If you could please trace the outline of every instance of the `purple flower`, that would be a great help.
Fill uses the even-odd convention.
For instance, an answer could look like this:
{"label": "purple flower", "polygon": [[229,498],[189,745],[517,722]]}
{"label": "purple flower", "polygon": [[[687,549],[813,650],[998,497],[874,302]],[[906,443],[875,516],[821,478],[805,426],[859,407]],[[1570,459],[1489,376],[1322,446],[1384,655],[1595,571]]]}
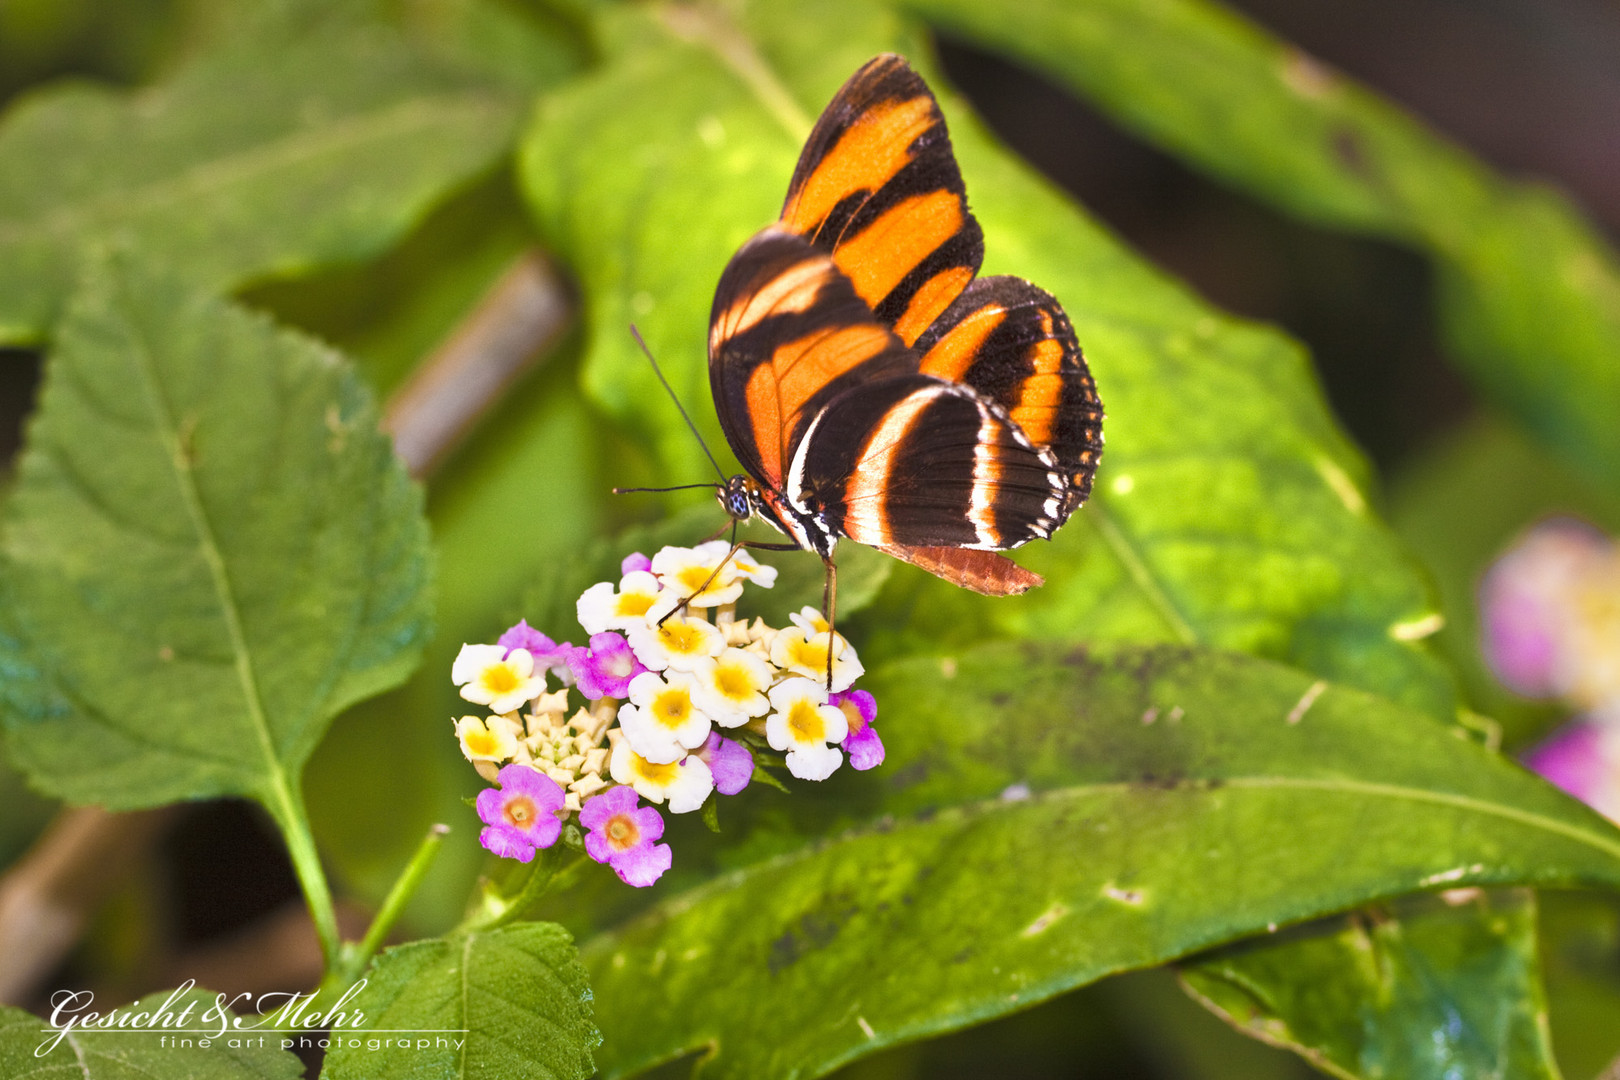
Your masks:
{"label": "purple flower", "polygon": [[716,790],[723,795],[736,795],[748,786],[754,769],[752,753],[740,742],[725,738],[714,732],[696,753],[709,766]]}
{"label": "purple flower", "polygon": [[834,694],[829,697],[829,703],[841,709],[848,721],[848,734],[841,744],[853,769],[864,771],[876,767],[885,760],[885,747],[872,725],[876,715],[876,702],[872,694],[863,690],[851,690]]}
{"label": "purple flower", "polygon": [[629,685],[636,676],[648,670],[635,656],[624,635],[609,631],[591,635],[588,648],[576,648],[569,654],[568,664],[580,691],[589,701],[604,698],[627,698]]}
{"label": "purple flower", "polygon": [[1561,727],[1545,740],[1524,754],[1523,763],[1562,789],[1614,820],[1620,821],[1620,729],[1600,722],[1577,720]]}
{"label": "purple flower", "polygon": [[476,801],[478,814],[487,827],[480,832],[480,843],[494,854],[526,863],[532,860],[536,850],[549,847],[559,838],[561,823],[554,813],[564,807],[564,790],[551,778],[525,765],[511,764],[501,769],[497,776],[500,787],[486,789],[479,794]]}
{"label": "purple flower", "polygon": [[672,852],[668,845],[654,843],[663,835],[664,821],[653,807],[639,807],[639,798],[633,788],[619,785],[593,797],[584,803],[579,815],[579,824],[590,830],[584,840],[587,853],[596,862],[609,864],[624,882],[636,887],[650,887],[672,864]]}
{"label": "purple flower", "polygon": [[621,562],[621,576],[627,576],[633,572],[640,571],[651,571],[651,558],[639,552],[633,552],[625,557]]}
{"label": "purple flower", "polygon": [[535,671],[551,670],[563,675],[569,670],[569,658],[576,649],[568,642],[558,644],[546,635],[529,626],[524,619],[497,638],[497,644],[506,649],[508,654],[514,649],[523,648],[533,656]]}

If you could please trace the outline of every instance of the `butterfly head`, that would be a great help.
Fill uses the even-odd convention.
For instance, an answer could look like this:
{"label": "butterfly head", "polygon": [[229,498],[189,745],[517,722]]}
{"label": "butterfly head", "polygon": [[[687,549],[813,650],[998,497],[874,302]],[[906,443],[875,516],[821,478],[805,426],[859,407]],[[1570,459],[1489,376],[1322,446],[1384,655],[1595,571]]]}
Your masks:
{"label": "butterfly head", "polygon": [[739,522],[746,521],[753,516],[757,500],[757,489],[748,476],[740,474],[731,476],[725,484],[716,487],[716,496],[721,506],[732,519]]}

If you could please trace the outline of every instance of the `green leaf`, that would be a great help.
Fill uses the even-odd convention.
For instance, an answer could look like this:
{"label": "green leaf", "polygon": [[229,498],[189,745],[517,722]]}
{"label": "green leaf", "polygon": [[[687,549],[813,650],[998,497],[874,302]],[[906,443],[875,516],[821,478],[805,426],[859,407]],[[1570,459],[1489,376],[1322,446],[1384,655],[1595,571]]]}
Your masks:
{"label": "green leaf", "polygon": [[376,427],[376,407],[347,364],[329,350],[229,304],[119,260],[93,266],[65,317],[4,518],[0,664],[4,664],[4,720],[13,758],[40,788],[69,800],[124,809],[217,795],[253,795],[284,819],[303,763],[337,711],[399,682],[413,667],[428,631],[430,559],[420,497]]}
{"label": "green leaf", "polygon": [[[276,1038],[225,1033],[215,1038],[219,1023],[200,1019],[217,1003],[214,993],[195,988],[187,992],[157,992],[108,1014],[157,1013],[166,1003],[171,1024],[103,1029],[73,1027],[55,1046],[41,1050],[56,1037],[47,1021],[15,1007],[0,1006],[0,1074],[11,1080],[51,1080],[68,1075],[85,1080],[134,1080],[145,1077],[185,1077],[189,1080],[295,1080],[303,1075],[303,1064],[295,1055],[276,1046]],[[185,1027],[199,1029],[180,1036],[175,1033],[172,1019],[190,1011]],[[98,1011],[93,1002],[85,1004],[85,1011]]]}
{"label": "green leaf", "polygon": [[718,1076],[816,1075],[863,1053],[1009,1012],[1113,972],[1154,965],[1220,943],[1415,889],[1489,883],[1620,884],[1620,831],[1542,781],[1403,707],[1255,659],[1167,647],[1078,650],[1003,643],[946,662],[917,658],[869,676],[890,761],[841,793],[878,818],[874,824],[746,866],[665,902],[583,946],[604,1033],[603,1075],[626,1076],[690,1050],[711,1048],[705,1067]]}
{"label": "green leaf", "polygon": [[1620,484],[1620,365],[1620,261],[1569,202],[1546,188],[1506,181],[1402,112],[1226,10],[1201,0],[1110,0],[1082,5],[1050,0],[1021,5],[1016,21],[975,0],[902,0],[904,6],[950,32],[1017,58],[1070,86],[1121,123],[1200,168],[1308,220],[1385,237],[1427,251],[1439,268],[1441,319],[1450,350],[1494,401],[1583,468],[1612,487]]}
{"label": "green leaf", "polygon": [[228,288],[254,277],[298,273],[316,265],[371,255],[406,232],[445,191],[493,163],[510,140],[517,109],[512,96],[425,54],[398,31],[335,5],[282,3],[235,17],[234,30],[159,86],[129,94],[78,84],[40,92],[14,106],[0,129],[0,243],[0,342],[31,343],[43,340],[73,285],[80,252],[115,239],[211,290]]}
{"label": "green leaf", "polygon": [[[1192,993],[1234,1025],[1272,1044],[1289,1047],[1331,1075],[1352,1078],[1486,1077],[1557,1078],[1537,962],[1535,893],[1527,889],[1492,893],[1464,889],[1458,894],[1416,897],[1254,943],[1239,944],[1184,966],[1180,975]],[[1292,949],[1269,947],[1273,940],[1290,940]]]}
{"label": "green leaf", "polygon": [[[366,1014],[365,1027],[333,1032],[344,1037],[326,1058],[323,1080],[385,1080],[397,1077],[535,1077],[544,1080],[585,1079],[593,1074],[591,1052],[602,1040],[591,1016],[591,990],[569,934],[553,923],[532,923],[404,945],[386,951],[375,960],[363,991],[352,1002]],[[369,1047],[371,1039],[407,1039],[408,1053],[391,1053]]]}
{"label": "green leaf", "polygon": [[[1062,299],[1092,364],[1107,411],[1107,446],[1096,495],[1051,545],[1030,545],[1025,562],[1048,576],[1048,585],[1017,598],[981,599],[899,567],[863,645],[875,657],[1002,636],[1197,642],[1269,655],[1451,715],[1449,679],[1412,639],[1432,624],[1432,603],[1421,581],[1366,505],[1361,489],[1366,467],[1332,424],[1300,349],[1275,333],[1224,318],[1135,259],[1025,167],[998,149],[948,93],[942,96],[971,200],[986,233],[986,272],[1026,275]],[[602,14],[606,61],[596,75],[546,97],[522,146],[522,181],[543,233],[581,281],[589,344],[586,391],[634,430],[651,432],[667,483],[704,474],[705,467],[624,327],[634,319],[687,402],[707,402],[706,318],[718,274],[738,244],[775,217],[809,119],[858,65],[884,48],[927,56],[896,16],[873,4],[829,3],[810,8],[767,0],[737,7],[736,26],[710,9],[614,8]],[[712,443],[718,440],[711,407],[691,410]]]}

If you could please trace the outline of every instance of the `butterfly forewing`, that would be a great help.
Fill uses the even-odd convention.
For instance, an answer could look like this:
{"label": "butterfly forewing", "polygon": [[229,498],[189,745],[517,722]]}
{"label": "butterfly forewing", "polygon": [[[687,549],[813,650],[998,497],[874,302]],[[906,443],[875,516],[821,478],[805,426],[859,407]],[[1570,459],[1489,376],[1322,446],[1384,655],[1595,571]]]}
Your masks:
{"label": "butterfly forewing", "polygon": [[782,491],[791,454],[814,415],[827,402],[850,387],[915,369],[915,356],[874,316],[830,258],[799,237],[768,228],[739,249],[721,277],[710,317],[710,386],[724,432],[744,467],[764,486]]}
{"label": "butterfly forewing", "polygon": [[889,55],[870,61],[846,83],[823,113],[801,153],[778,227],[803,236],[829,253],[876,316],[909,346],[949,305],[976,275],[983,253],[982,231],[968,210],[963,183],[940,110],[926,84],[900,57]]}

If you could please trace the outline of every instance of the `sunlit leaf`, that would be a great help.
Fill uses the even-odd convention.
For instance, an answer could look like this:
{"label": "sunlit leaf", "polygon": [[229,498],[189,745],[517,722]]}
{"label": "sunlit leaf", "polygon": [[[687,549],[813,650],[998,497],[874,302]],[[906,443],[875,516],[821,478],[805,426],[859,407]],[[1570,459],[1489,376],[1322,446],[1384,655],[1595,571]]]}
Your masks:
{"label": "sunlit leaf", "polygon": [[[1098,493],[1051,545],[1031,545],[1025,561],[1048,576],[1048,585],[1019,598],[986,600],[900,569],[866,640],[875,656],[1000,636],[1200,642],[1273,656],[1450,715],[1448,680],[1412,640],[1434,623],[1427,591],[1367,508],[1361,487],[1364,466],[1332,424],[1300,349],[1273,332],[1227,320],[1137,261],[1023,166],[990,143],[969,114],[944,97],[973,209],[986,229],[986,272],[1013,272],[1033,279],[1063,300],[1096,374],[1109,419]],[[706,467],[625,329],[636,320],[711,442],[718,442],[704,363],[707,316],[717,275],[737,245],[775,217],[809,119],[861,62],[889,48],[926,60],[926,51],[893,15],[873,5],[761,3],[741,8],[734,24],[712,9],[616,8],[602,15],[609,62],[592,78],[547,96],[523,145],[523,183],[547,240],[580,279],[589,340],[585,381],[595,400],[655,441],[667,483],[703,475]]]}
{"label": "sunlit leaf", "polygon": [[606,1041],[601,1056],[605,1076],[629,1075],[686,1051],[710,1047],[705,1076],[813,1075],[882,1046],[986,1019],[1114,972],[1157,964],[1205,947],[1391,895],[1444,884],[1620,882],[1620,831],[1536,778],[1402,707],[1261,661],[1173,648],[1065,652],[1048,646],[985,646],[950,662],[918,659],[870,677],[890,758],[881,771],[891,789],[865,796],[876,823],[742,868],[670,900],[584,945]]}

